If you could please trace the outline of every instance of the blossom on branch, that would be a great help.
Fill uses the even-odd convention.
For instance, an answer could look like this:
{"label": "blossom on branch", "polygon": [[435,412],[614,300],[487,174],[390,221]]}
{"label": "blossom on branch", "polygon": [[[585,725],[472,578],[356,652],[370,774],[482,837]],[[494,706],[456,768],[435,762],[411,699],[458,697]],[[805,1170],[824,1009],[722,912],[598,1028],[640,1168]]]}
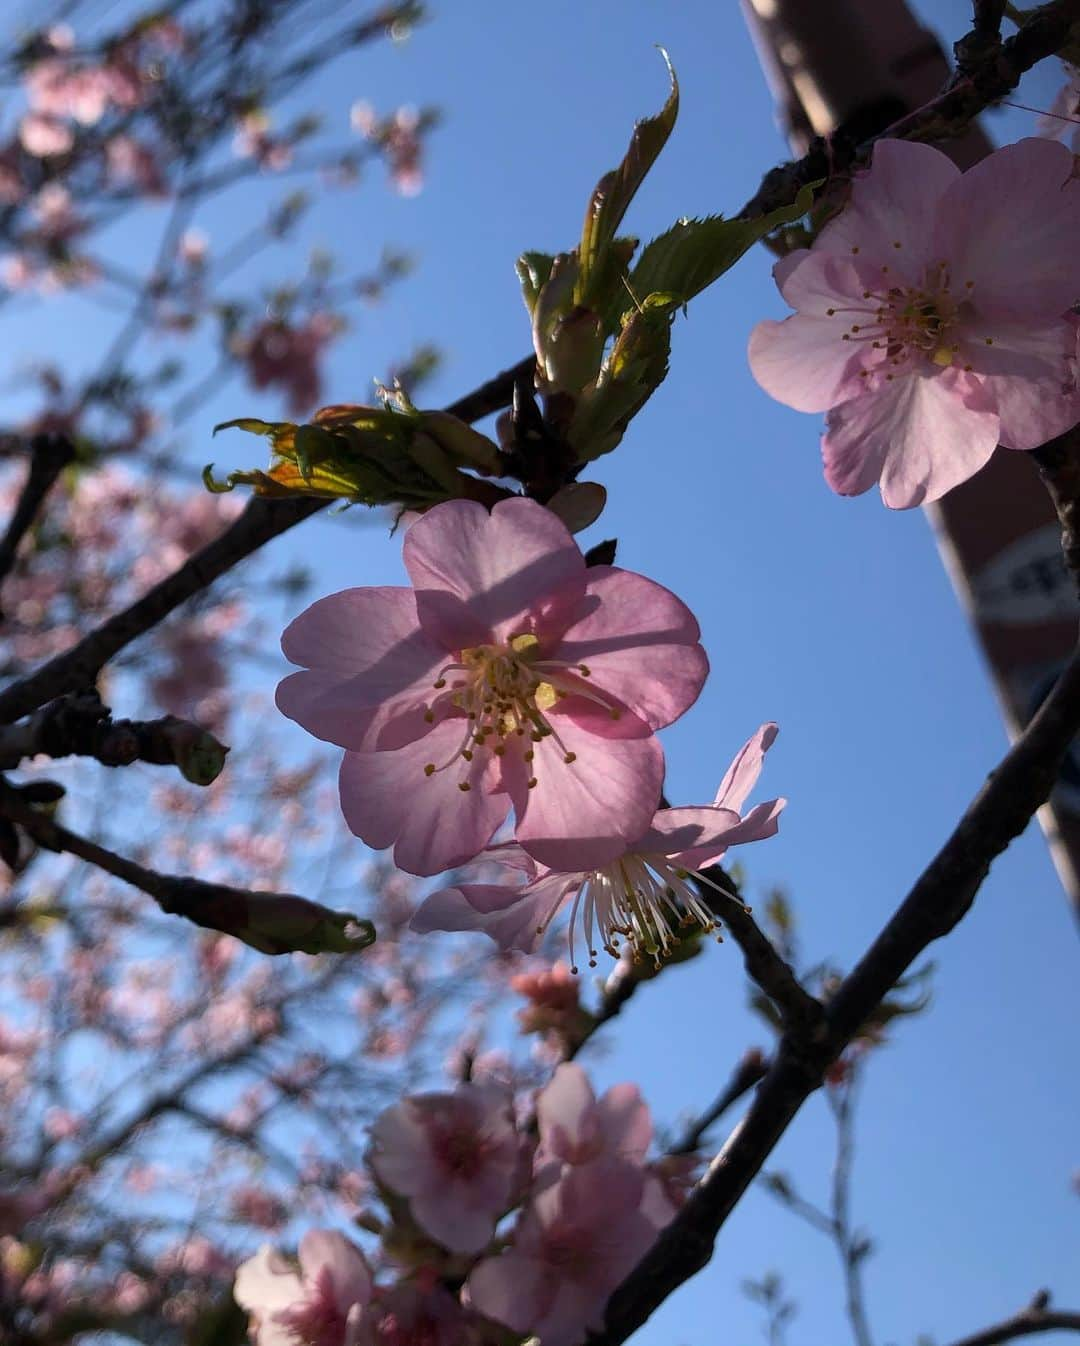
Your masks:
{"label": "blossom on branch", "polygon": [[313,734],[348,749],[340,776],[342,808],[351,830],[374,848],[393,847],[398,867],[425,876],[474,859],[514,807],[517,841],[536,862],[572,870],[614,862],[649,826],[660,796],[664,754],[653,732],[677,719],[696,699],[708,670],[696,620],[672,593],[640,575],[611,566],[589,567],[563,523],[536,502],[515,497],[496,504],[491,514],[476,502],[457,500],[437,505],[411,526],[404,543],[404,562],[415,587],[353,588],[315,602],[286,629],[281,643],[287,658],[305,667],[278,685],[277,706]]}
{"label": "blossom on branch", "polygon": [[523,1175],[524,1141],[515,1128],[509,1093],[498,1085],[465,1083],[452,1092],[415,1095],[384,1111],[373,1127],[371,1166],[383,1187],[407,1200],[413,1220],[435,1241],[453,1252],[477,1253],[487,1246],[502,1215],[514,1204]]}
{"label": "blossom on branch", "polygon": [[776,799],[757,805],[742,817],[740,811],[759,774],[765,753],[776,737],[776,725],[766,723],[740,751],[725,777],[713,805],[658,810],[649,827],[607,864],[588,870],[569,871],[538,865],[518,844],[506,843],[489,847],[482,857],[504,868],[500,883],[465,882],[435,891],[420,905],[412,921],[413,930],[482,930],[504,949],[532,951],[564,904],[571,902],[569,944],[573,964],[576,927],[580,924],[592,965],[597,955],[594,940],[613,956],[620,956],[620,940],[625,938],[635,956],[663,957],[678,944],[680,927],[696,925],[710,932],[718,921],[696,885],[717,886],[694,872],[716,861],[729,846],[775,835],[785,800]]}
{"label": "blossom on branch", "polygon": [[267,1244],[237,1269],[234,1296],[239,1305],[253,1315],[256,1346],[358,1346],[362,1314],[372,1295],[372,1276],[362,1253],[340,1234],[330,1231],[309,1231],[299,1244],[299,1271]]}
{"label": "blossom on branch", "polygon": [[858,495],[879,481],[886,505],[906,509],[938,498],[983,467],[998,442],[1011,449],[1033,449],[1080,420],[1074,364],[1076,337],[1067,312],[1080,295],[1080,188],[1072,156],[1063,146],[1031,137],[999,150],[963,174],[943,153],[926,145],[892,140],[878,141],[869,170],[855,178],[850,205],[824,228],[811,248],[795,251],[776,265],[773,272],[784,299],[798,311],[782,322],[763,320],[750,336],[749,357],[753,375],[768,393],[798,411],[828,413],[822,445],[827,483],[839,494]]}

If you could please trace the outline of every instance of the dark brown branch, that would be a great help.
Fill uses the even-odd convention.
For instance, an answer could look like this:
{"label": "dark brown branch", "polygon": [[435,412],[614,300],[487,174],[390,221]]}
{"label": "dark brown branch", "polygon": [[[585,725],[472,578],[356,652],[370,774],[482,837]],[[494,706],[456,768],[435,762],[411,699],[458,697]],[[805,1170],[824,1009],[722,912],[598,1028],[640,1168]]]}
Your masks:
{"label": "dark brown branch", "polygon": [[760,1081],[768,1071],[768,1060],[759,1049],[751,1049],[744,1054],[727,1084],[708,1109],[692,1122],[675,1142],[668,1147],[667,1154],[682,1155],[694,1153],[701,1147],[707,1132],[720,1118],[731,1107]]}
{"label": "dark brown branch", "polygon": [[825,1033],[812,1041],[788,1031],[782,1036],[773,1062],[744,1120],[738,1125],[685,1206],[609,1302],[606,1330],[590,1339],[591,1346],[613,1346],[626,1340],[675,1289],[709,1262],[717,1234],[808,1096],[821,1085],[825,1069],[837,1058],[910,965],[932,941],[949,933],[967,912],[992,862],[1023,829],[1050,793],[1071,740],[1080,729],[1080,655],[1074,655],[1053,690],[967,810],[955,830],[919,879],[880,935],[825,1008]]}
{"label": "dark brown branch", "polygon": [[[11,723],[57,697],[92,686],[102,668],[116,653],[150,630],[189,598],[209,587],[214,581],[271,540],[325,508],[329,501],[307,498],[281,500],[252,497],[236,520],[224,532],[129,607],[108,620],[73,647],[0,692],[0,723]],[[446,408],[463,420],[472,421],[510,404],[515,379],[527,362],[523,361]]]}
{"label": "dark brown branch", "polygon": [[40,847],[76,856],[151,896],[165,914],[176,915],[202,927],[230,934],[266,954],[361,950],[376,937],[372,925],[345,912],[337,912],[293,894],[247,890],[202,881],[192,877],[162,874],[129,860],[64,827],[30,805],[19,791],[0,779],[0,814],[23,829]]}
{"label": "dark brown branch", "polygon": [[1054,1331],[1071,1331],[1080,1332],[1080,1312],[1058,1311],[1049,1308],[1050,1297],[1048,1292],[1040,1291],[1029,1306],[1011,1318],[953,1342],[948,1346],[995,1346],[1027,1336]]}
{"label": "dark brown branch", "polygon": [[1062,548],[1066,567],[1080,596],[1080,424],[1031,452],[1055,508],[1062,528]]}
{"label": "dark brown branch", "polygon": [[20,542],[32,526],[44,500],[62,471],[74,460],[75,452],[70,440],[65,436],[57,434],[42,434],[33,437],[30,443],[30,463],[28,473],[14,511],[0,544],[0,583],[12,569]]}
{"label": "dark brown branch", "polygon": [[117,768],[140,760],[154,765],[176,765],[188,782],[208,786],[221,772],[229,749],[203,728],[171,715],[148,721],[114,720],[95,691],[62,697],[46,705],[23,724],[0,726],[0,770],[11,770],[23,760],[41,755],[56,759],[73,755],[92,757],[104,765]]}
{"label": "dark brown branch", "polygon": [[784,961],[738,897],[737,885],[723,867],[717,865],[703,871],[703,876],[732,896],[724,903],[708,885],[698,886],[703,898],[707,901],[742,952],[747,975],[776,1004],[786,1029],[801,1036],[815,1036],[822,1025],[824,1012],[822,1004],[801,985],[789,964]]}
{"label": "dark brown branch", "polygon": [[[1017,33],[999,45],[991,44],[970,59],[965,70],[956,74],[939,95],[920,108],[884,129],[879,135],[857,144],[840,136],[815,140],[804,158],[777,167],[766,174],[757,193],[744,206],[739,216],[752,219],[792,202],[800,188],[822,179],[845,175],[858,164],[865,162],[875,141],[884,137],[917,140],[944,140],[959,133],[986,108],[1014,90],[1023,74],[1038,62],[1056,53],[1068,39],[1072,25],[1080,20],[1080,0],[1054,0],[1032,14]],[[963,48],[970,38],[964,38],[957,46]]]}

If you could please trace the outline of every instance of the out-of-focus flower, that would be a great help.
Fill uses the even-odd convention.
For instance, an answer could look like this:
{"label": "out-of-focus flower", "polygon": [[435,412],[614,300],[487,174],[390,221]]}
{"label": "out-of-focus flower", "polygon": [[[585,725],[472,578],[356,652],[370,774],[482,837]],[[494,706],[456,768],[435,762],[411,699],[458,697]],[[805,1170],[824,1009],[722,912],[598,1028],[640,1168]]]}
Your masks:
{"label": "out-of-focus flower", "polygon": [[234,1290],[235,1301],[252,1316],[256,1346],[357,1346],[364,1311],[372,1296],[372,1276],[362,1253],[342,1235],[332,1231],[317,1230],[306,1233],[299,1244],[299,1272],[280,1254],[267,1245],[237,1269]]}
{"label": "out-of-focus flower", "polygon": [[978,471],[999,442],[1012,449],[1033,449],[1080,420],[1074,368],[1076,335],[1066,313],[1080,296],[1080,188],[1070,153],[1062,146],[1032,137],[998,150],[963,174],[942,152],[923,144],[885,140],[875,146],[871,168],[855,179],[850,205],[824,228],[811,249],[793,252],[773,269],[784,299],[798,311],[782,322],[759,322],[749,341],[752,373],[769,394],[799,411],[828,411],[823,446],[826,480],[838,494],[859,495],[879,480],[885,504],[900,509],[932,501]]}
{"label": "out-of-focus flower", "polygon": [[372,1128],[372,1167],[380,1182],[392,1192],[407,1199],[412,1217],[425,1233],[451,1252],[477,1253],[489,1243],[499,1218],[510,1208],[520,1179],[524,1141],[515,1128],[508,1091],[494,1085],[466,1083],[453,1092],[413,1095],[383,1112]]}
{"label": "out-of-focus flower", "polygon": [[642,1166],[652,1137],[652,1124],[649,1110],[636,1086],[629,1083],[615,1085],[597,1100],[584,1070],[577,1063],[564,1062],[558,1066],[550,1082],[538,1095],[536,1105],[539,1139],[535,1160],[537,1174],[549,1166],[580,1165],[600,1159],[615,1159]]}
{"label": "out-of-focus flower", "polygon": [[608,1297],[654,1242],[657,1230],[640,1209],[646,1182],[641,1169],[623,1161],[600,1160],[564,1170],[563,1177],[538,1193],[515,1227],[512,1245],[498,1257],[483,1259],[473,1270],[466,1285],[471,1304],[484,1315],[520,1333],[537,1335],[544,1346],[579,1346],[589,1329],[600,1329]]}

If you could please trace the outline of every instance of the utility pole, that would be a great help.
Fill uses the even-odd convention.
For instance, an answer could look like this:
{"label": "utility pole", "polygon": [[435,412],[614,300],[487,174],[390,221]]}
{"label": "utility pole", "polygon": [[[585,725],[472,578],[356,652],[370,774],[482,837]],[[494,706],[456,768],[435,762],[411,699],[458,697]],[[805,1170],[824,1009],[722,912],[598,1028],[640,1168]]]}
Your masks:
{"label": "utility pole", "polygon": [[[976,631],[1011,735],[1015,735],[1033,714],[1077,644],[1078,606],[1060,549],[1060,525],[1034,467],[1024,453],[998,447],[989,463],[973,478],[925,508],[953,586]],[[922,26],[902,0],[740,0],[785,132],[795,153],[803,153],[813,136],[827,136],[841,127],[861,140],[928,102],[942,87],[949,73],[948,59],[936,37]],[[1080,920],[1080,748],[1074,743],[1050,802],[1038,813],[1056,868],[1077,916]],[[962,169],[970,167],[994,147],[975,124],[961,137],[942,146]]]}

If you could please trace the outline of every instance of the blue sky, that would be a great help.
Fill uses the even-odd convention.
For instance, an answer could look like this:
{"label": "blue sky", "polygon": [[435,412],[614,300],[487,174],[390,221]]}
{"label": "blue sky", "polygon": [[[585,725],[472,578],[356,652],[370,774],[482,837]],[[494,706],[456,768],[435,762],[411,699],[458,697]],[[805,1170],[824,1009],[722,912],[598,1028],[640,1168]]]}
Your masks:
{"label": "blue sky", "polygon": [[[816,420],[774,404],[752,381],[744,358],[748,332],[759,318],[785,312],[759,250],[692,306],[675,327],[671,375],[616,452],[596,465],[610,505],[585,542],[616,534],[620,562],[671,586],[698,614],[714,670],[698,705],[665,735],[673,800],[707,802],[734,750],[766,718],[782,725],[762,786],[791,800],[779,837],[742,854],[753,894],[781,883],[796,906],[805,957],[850,964],[879,929],[1006,746],[993,691],[920,512],[888,513],[874,493],[853,501],[834,497],[821,479]],[[681,216],[735,211],[785,149],[737,4],[689,0],[555,0],[539,8],[490,0],[446,1],[406,45],[333,68],[309,95],[345,132],[349,102],[363,96],[385,111],[403,102],[441,104],[447,120],[432,142],[425,192],[409,201],[375,190],[327,196],[314,210],[306,236],[365,269],[387,240],[416,252],[421,265],[385,307],[362,314],[327,362],[327,401],[366,400],[371,378],[419,341],[435,341],[447,358],[424,399],[434,405],[455,397],[526,353],[529,334],[512,267],[519,251],[573,246],[590,187],[621,155],[634,119],[660,107],[666,81],[655,43],[668,48],[683,87],[679,126],[626,223],[646,240]],[[1040,834],[1034,826],[995,867],[970,918],[932,954],[938,965],[933,1009],[899,1028],[869,1068],[860,1113],[855,1212],[879,1248],[867,1272],[877,1342],[913,1343],[921,1331],[942,1343],[1015,1311],[1045,1284],[1065,1306],[1080,1299],[1080,1204],[1068,1181],[1080,1163],[1077,934]],[[663,1122],[705,1106],[746,1046],[766,1040],[746,1011],[738,951],[725,944],[643,993],[611,1033],[593,1071],[601,1083],[635,1078]],[[832,1248],[754,1191],[722,1232],[717,1258],[637,1335],[641,1346],[745,1346],[761,1338],[761,1315],[738,1293],[741,1279],[778,1269],[801,1308],[789,1336],[793,1346],[831,1346],[848,1338]],[[399,542],[376,527],[352,533],[320,520],[277,546],[276,559],[299,558],[315,572],[314,593],[401,579]],[[208,444],[211,424],[232,415],[279,415],[275,398],[233,386],[189,425],[190,460],[234,467],[257,462],[260,444],[237,433]],[[774,1159],[811,1198],[827,1192],[831,1128],[822,1100],[810,1100]],[[965,31],[970,7],[960,0],[916,6],[950,40]],[[237,233],[250,203],[232,197],[206,219],[212,237]],[[1050,70],[1028,81],[1022,101],[1047,107],[1058,80]],[[1030,132],[1034,118],[1012,112],[989,123],[1002,141]],[[62,356],[85,359],[85,332]],[[283,751],[300,731],[281,723]]]}

